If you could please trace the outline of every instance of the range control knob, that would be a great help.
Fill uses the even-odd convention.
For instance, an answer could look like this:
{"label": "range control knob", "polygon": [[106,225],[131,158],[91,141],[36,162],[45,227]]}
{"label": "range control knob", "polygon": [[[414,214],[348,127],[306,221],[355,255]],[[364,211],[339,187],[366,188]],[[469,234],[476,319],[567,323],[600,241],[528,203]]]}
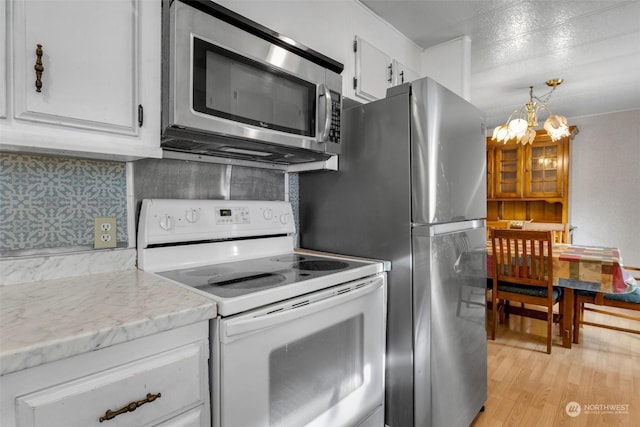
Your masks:
{"label": "range control knob", "polygon": [[271,220],[273,217],[273,213],[272,209],[268,208],[263,211],[263,216],[265,220]]}
{"label": "range control knob", "polygon": [[199,220],[200,216],[200,214],[198,210],[194,208],[193,208],[186,211],[185,216],[186,220],[190,223],[195,223]]}
{"label": "range control knob", "polygon": [[281,224],[286,225],[288,223],[289,219],[289,215],[285,213],[286,214],[281,214],[279,218]]}
{"label": "range control knob", "polygon": [[163,230],[167,231],[171,230],[174,226],[174,222],[173,218],[169,215],[165,214],[160,217],[159,225]]}

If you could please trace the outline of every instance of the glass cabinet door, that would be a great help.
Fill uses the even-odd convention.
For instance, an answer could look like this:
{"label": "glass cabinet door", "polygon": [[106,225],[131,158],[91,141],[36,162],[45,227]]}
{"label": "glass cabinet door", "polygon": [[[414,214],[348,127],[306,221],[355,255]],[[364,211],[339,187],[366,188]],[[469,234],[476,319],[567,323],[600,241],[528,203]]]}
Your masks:
{"label": "glass cabinet door", "polygon": [[495,151],[493,148],[487,148],[487,157],[486,161],[487,171],[487,199],[491,199],[494,198],[494,173]]}
{"label": "glass cabinet door", "polygon": [[525,197],[561,197],[563,194],[563,163],[564,159],[563,150],[564,146],[558,142],[550,142],[526,147],[525,168]]}
{"label": "glass cabinet door", "polygon": [[509,145],[511,146],[496,147],[495,152],[495,189],[495,197],[522,197],[521,174],[521,145]]}

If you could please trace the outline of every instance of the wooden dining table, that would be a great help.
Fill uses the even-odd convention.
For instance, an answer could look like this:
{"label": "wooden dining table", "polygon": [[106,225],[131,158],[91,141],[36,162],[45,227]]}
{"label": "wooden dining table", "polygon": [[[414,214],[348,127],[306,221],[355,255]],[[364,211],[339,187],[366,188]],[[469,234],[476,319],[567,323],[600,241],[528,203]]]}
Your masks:
{"label": "wooden dining table", "polygon": [[[562,338],[564,347],[571,348],[573,333],[572,333],[574,310],[574,290],[578,289],[606,293],[625,293],[632,292],[637,288],[637,283],[624,269],[622,259],[618,248],[594,246],[583,246],[567,244],[553,244],[552,249],[554,285],[563,288],[563,299]],[[491,241],[487,241],[487,278],[493,278],[493,261]]]}

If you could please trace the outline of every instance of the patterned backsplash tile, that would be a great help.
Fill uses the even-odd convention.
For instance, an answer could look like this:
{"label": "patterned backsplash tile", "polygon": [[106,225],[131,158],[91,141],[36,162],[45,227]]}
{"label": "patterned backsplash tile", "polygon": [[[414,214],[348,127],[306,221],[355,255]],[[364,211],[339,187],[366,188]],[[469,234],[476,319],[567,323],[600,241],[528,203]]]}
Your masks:
{"label": "patterned backsplash tile", "polygon": [[93,245],[93,218],[97,216],[117,216],[117,242],[127,243],[126,171],[125,163],[0,153],[0,251]]}
{"label": "patterned backsplash tile", "polygon": [[295,240],[295,246],[298,247],[300,246],[300,232],[299,209],[299,177],[298,173],[288,173],[288,199],[292,206],[296,231]]}

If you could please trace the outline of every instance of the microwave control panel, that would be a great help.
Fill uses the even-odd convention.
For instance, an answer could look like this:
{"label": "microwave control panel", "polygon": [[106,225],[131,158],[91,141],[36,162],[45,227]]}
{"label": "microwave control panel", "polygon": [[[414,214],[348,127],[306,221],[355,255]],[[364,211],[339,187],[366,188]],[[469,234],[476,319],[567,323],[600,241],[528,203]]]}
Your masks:
{"label": "microwave control panel", "polygon": [[331,91],[332,107],[332,113],[330,129],[328,137],[328,142],[340,143],[340,139],[341,105],[341,97],[338,93]]}

